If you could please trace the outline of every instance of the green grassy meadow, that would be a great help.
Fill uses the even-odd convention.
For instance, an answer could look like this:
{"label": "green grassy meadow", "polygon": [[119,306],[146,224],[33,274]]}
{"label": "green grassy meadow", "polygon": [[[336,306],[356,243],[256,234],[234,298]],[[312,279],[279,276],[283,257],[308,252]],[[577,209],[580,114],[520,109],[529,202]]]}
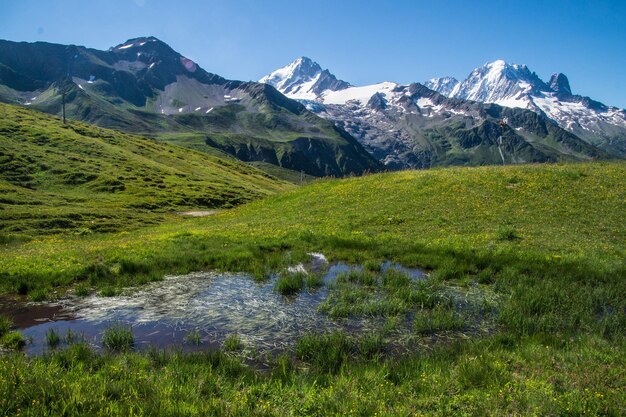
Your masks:
{"label": "green grassy meadow", "polygon": [[55,117],[22,108],[0,104],[0,177],[0,241],[15,239],[22,240],[41,234],[75,233],[82,234],[101,232],[126,231],[162,222],[175,212],[190,209],[215,208],[228,208],[290,188],[290,185],[248,165],[232,159],[206,154],[140,137],[75,122],[64,125]]}
{"label": "green grassy meadow", "polygon": [[[196,353],[166,352],[157,350],[96,353],[81,342],[32,359],[17,352],[0,356],[0,415],[353,415],[357,416],[436,415],[563,415],[626,415],[626,244],[626,229],[623,221],[626,211],[625,162],[596,162],[569,164],[439,169],[390,173],[338,180],[319,180],[201,218],[168,217],[156,224],[103,233],[76,234],[72,228],[45,234],[17,230],[0,245],[0,290],[10,296],[53,298],[69,291],[83,294],[143,284],[169,274],[211,269],[250,272],[256,279],[308,258],[307,252],[322,252],[331,260],[363,264],[364,272],[338,276],[320,310],[334,317],[379,315],[386,324],[377,333],[356,335],[315,331],[298,342],[295,349],[268,359],[269,366],[261,369],[249,364],[233,349]],[[451,291],[465,294],[475,290],[490,295],[490,305],[480,304],[479,315],[490,322],[486,332],[469,332],[473,316],[455,311],[446,295]],[[414,317],[410,335],[416,344],[410,352],[396,355],[387,332],[403,317]],[[429,272],[427,280],[417,283],[398,273],[378,271],[378,265],[386,259]],[[292,276],[276,289],[289,294],[320,282],[306,282],[302,276]],[[101,203],[90,199],[81,203],[93,210]]]}
{"label": "green grassy meadow", "polygon": [[371,259],[393,259],[405,265],[433,269],[441,276],[457,278],[466,273],[473,275],[502,272],[509,265],[521,263],[532,269],[561,269],[592,270],[594,274],[623,272],[626,249],[623,244],[626,233],[621,219],[626,207],[623,181],[626,165],[622,163],[588,163],[580,164],[443,169],[382,174],[342,180],[325,180],[204,218],[172,217],[170,221],[157,226],[115,233],[85,235],[59,234],[38,237],[27,242],[3,245],[0,267],[5,291],[11,292],[11,283],[33,276],[42,276],[33,284],[61,286],[88,280],[96,286],[103,280],[107,285],[120,281],[129,286],[147,276],[211,268],[252,271],[266,265],[278,267],[281,262],[295,262],[304,258],[307,251],[322,251],[333,259],[361,262]]}

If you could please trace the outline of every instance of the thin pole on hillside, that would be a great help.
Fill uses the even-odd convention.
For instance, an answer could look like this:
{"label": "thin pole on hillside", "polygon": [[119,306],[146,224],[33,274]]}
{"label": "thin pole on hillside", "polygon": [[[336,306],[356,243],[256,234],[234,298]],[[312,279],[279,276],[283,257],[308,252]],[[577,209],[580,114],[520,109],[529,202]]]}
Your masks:
{"label": "thin pole on hillside", "polygon": [[63,124],[66,124],[66,118],[65,101],[65,91],[62,91],[62,112]]}

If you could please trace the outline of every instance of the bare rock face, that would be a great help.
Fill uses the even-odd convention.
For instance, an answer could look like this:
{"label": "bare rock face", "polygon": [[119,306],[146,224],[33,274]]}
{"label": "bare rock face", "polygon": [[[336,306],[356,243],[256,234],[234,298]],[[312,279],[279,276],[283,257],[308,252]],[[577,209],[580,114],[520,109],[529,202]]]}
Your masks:
{"label": "bare rock face", "polygon": [[570,87],[569,81],[565,74],[560,73],[556,73],[551,76],[549,83],[550,87],[554,92],[566,95],[573,95]]}

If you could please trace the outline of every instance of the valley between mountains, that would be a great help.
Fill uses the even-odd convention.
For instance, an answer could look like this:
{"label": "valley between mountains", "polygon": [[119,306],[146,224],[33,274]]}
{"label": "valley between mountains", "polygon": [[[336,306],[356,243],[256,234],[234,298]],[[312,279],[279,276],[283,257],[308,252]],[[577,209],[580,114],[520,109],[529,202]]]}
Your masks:
{"label": "valley between mountains", "polygon": [[365,172],[456,165],[465,166],[623,158],[626,150],[626,111],[572,93],[566,75],[557,73],[546,83],[525,66],[495,61],[475,70],[462,83],[448,77],[406,85],[389,82],[366,86],[355,86],[336,77],[311,59],[303,57],[255,82],[232,81],[208,72],[155,37],[131,39],[105,51],[70,45],[0,41],[0,100],[60,115],[63,94],[67,101],[66,110],[68,118],[141,135],[213,154],[229,155],[260,167],[274,166],[273,173],[283,172],[282,178],[293,177],[294,171],[317,177],[359,175]]}
{"label": "valley between mountains", "polygon": [[130,39],[106,50],[41,42],[0,42],[0,415],[277,416],[626,415],[626,226],[626,111],[574,94],[565,75],[558,73],[545,82],[525,66],[496,60],[472,71],[463,82],[448,77],[407,84],[388,82],[355,87],[304,56],[256,81],[234,81],[210,72],[153,36]]}

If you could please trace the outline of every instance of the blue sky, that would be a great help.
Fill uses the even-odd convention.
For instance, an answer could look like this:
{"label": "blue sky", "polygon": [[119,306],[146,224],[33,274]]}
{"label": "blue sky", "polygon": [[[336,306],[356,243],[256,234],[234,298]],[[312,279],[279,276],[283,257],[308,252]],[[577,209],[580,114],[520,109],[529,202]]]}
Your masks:
{"label": "blue sky", "polygon": [[309,56],[339,77],[356,85],[372,83],[385,80],[406,83],[447,75],[463,79],[475,67],[499,58],[514,63],[525,63],[543,79],[558,71],[568,75],[574,92],[614,105],[626,108],[626,0],[501,0],[497,1],[407,0],[388,1],[350,0],[274,0],[190,0],[186,1],[128,0],[91,1],[87,0],[0,0],[0,39],[70,43],[105,49],[137,36],[154,35],[197,62],[207,70],[232,79],[254,80],[302,55]]}

